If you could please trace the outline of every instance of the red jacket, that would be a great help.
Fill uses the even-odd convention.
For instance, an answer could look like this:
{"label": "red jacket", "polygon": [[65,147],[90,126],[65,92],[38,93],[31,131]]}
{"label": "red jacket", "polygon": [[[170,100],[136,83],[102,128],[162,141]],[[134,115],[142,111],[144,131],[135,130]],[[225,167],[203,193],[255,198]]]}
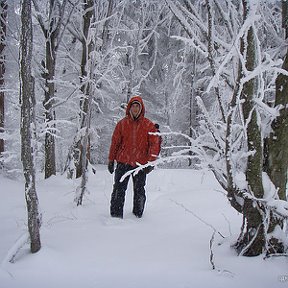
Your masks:
{"label": "red jacket", "polygon": [[[135,163],[145,164],[149,161],[154,161],[160,153],[160,136],[148,134],[151,132],[157,132],[155,124],[148,119],[144,117],[145,113],[145,109],[142,97],[136,96],[131,98],[127,106],[126,113],[126,117],[118,122],[115,128],[112,138],[109,155],[109,161],[115,161],[122,163],[128,164],[134,167],[138,165]],[[140,114],[136,120],[130,114],[131,103],[136,100],[141,103],[142,107]]]}

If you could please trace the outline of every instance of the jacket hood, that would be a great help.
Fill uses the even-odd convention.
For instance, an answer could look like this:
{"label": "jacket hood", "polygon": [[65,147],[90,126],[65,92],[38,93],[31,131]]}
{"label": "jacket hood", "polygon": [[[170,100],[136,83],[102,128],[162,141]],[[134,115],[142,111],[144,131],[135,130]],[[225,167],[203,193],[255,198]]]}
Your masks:
{"label": "jacket hood", "polygon": [[141,97],[139,96],[134,96],[129,100],[126,110],[126,116],[131,117],[130,112],[131,107],[133,102],[138,102],[140,104],[140,108],[141,110],[139,115],[138,118],[143,117],[144,117],[145,113],[145,108],[144,103]]}

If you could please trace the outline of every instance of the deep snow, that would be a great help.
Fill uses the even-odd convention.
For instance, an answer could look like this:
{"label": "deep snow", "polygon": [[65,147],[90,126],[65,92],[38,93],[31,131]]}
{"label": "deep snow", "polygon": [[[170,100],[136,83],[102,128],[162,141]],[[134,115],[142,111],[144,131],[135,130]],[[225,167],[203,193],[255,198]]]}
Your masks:
{"label": "deep snow", "polygon": [[[230,246],[239,234],[242,218],[229,205],[222,190],[210,172],[179,169],[157,169],[147,176],[147,199],[146,208],[142,219],[135,218],[131,212],[132,206],[132,184],[129,184],[126,198],[124,219],[112,219],[109,215],[109,205],[113,179],[104,166],[97,166],[96,175],[90,174],[88,186],[90,192],[85,198],[84,205],[77,208],[73,202],[78,181],[69,180],[62,176],[56,176],[46,180],[42,180],[42,175],[38,175],[37,189],[43,220],[41,232],[42,248],[37,254],[30,254],[28,245],[24,246],[17,255],[15,263],[7,263],[7,255],[15,250],[15,242],[27,234],[26,213],[23,181],[14,181],[0,176],[0,192],[1,196],[0,209],[0,259],[1,263],[0,276],[0,288],[16,288],[21,287],[40,288],[80,288],[132,288],[245,287],[288,287],[288,259],[283,257],[265,259],[261,256],[250,258],[238,257]],[[210,254],[209,244],[213,231],[213,226],[217,231],[213,245],[213,260],[216,266],[214,271],[209,260]],[[225,236],[223,239],[218,232]]]}

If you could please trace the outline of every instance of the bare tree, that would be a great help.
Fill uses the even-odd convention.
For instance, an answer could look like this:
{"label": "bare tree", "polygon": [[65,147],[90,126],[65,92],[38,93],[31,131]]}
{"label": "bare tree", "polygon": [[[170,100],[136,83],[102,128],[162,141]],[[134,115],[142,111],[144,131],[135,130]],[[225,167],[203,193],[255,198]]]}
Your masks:
{"label": "bare tree", "polygon": [[[192,145],[190,155],[185,148],[182,153],[189,157],[200,159],[205,162],[212,171],[220,184],[227,193],[227,197],[232,207],[243,215],[243,223],[239,237],[234,246],[240,255],[253,256],[264,253],[268,255],[285,252],[284,234],[285,222],[288,217],[286,195],[288,161],[287,152],[287,97],[286,93],[287,79],[287,56],[281,69],[277,68],[279,61],[266,61],[263,55],[263,47],[259,38],[265,22],[256,20],[259,13],[263,13],[263,7],[254,1],[242,0],[241,7],[210,0],[205,2],[209,8],[208,19],[208,29],[206,22],[202,20],[192,4],[185,0],[186,6],[190,9],[184,9],[180,0],[175,3],[166,0],[174,14],[178,18],[188,35],[194,35],[192,41],[184,40],[201,53],[207,56],[212,72],[212,78],[207,85],[206,93],[211,92],[212,87],[219,87],[220,80],[223,87],[219,90],[214,90],[216,98],[221,107],[219,115],[214,118],[209,114],[209,106],[199,97],[197,98],[202,114],[201,124],[194,139],[190,138]],[[273,78],[271,75],[275,72],[279,74],[276,81],[275,106],[274,110],[265,103],[266,85],[270,84]],[[242,13],[242,25],[230,25],[227,16],[231,13]],[[225,25],[215,26],[216,20],[215,14],[218,10],[221,20]],[[191,24],[195,24],[205,37],[194,34]],[[228,40],[230,36],[232,44],[226,44],[223,40]],[[263,142],[268,142],[266,149],[263,149]],[[266,141],[267,131],[272,131]],[[227,37],[223,39],[223,28]],[[228,99],[224,93],[232,94]],[[226,51],[221,56],[220,50]],[[274,31],[268,31],[273,35]],[[271,184],[268,188],[267,183]],[[235,80],[233,76],[235,71]]]}
{"label": "bare tree", "polygon": [[[263,166],[262,145],[261,130],[259,118],[259,114],[255,106],[256,104],[255,99],[258,93],[257,88],[258,76],[244,83],[240,99],[243,99],[243,113],[245,124],[243,125],[247,126],[247,138],[248,158],[246,170],[246,177],[248,186],[250,190],[249,194],[260,199],[264,197],[264,192],[262,174]],[[265,245],[265,235],[264,237],[265,228],[262,217],[261,207],[259,207],[251,197],[244,197],[244,204],[242,208],[245,225],[245,230],[236,244],[237,249],[246,255],[252,256],[261,254]],[[243,67],[244,63],[240,64],[241,67],[239,80],[242,81],[245,76],[244,69],[248,73],[252,71],[256,68],[257,64],[255,31],[252,25],[248,30],[246,35],[241,38],[241,52],[244,58],[246,57],[245,67]],[[249,12],[249,1],[243,0],[244,20],[247,20]],[[225,139],[231,139],[231,135],[227,135]],[[227,161],[229,161],[229,153],[227,156]],[[228,189],[232,190],[233,186]]]}
{"label": "bare tree", "polygon": [[94,100],[97,98],[97,89],[102,86],[101,77],[105,78],[106,70],[100,67],[105,62],[109,63],[109,57],[108,40],[109,36],[108,27],[114,7],[114,0],[98,2],[94,0],[83,0],[82,27],[82,31],[76,31],[70,28],[70,32],[81,44],[82,49],[79,80],[80,78],[80,102],[79,127],[69,152],[65,170],[69,169],[70,177],[75,173],[76,178],[83,177],[85,178],[87,166],[90,159],[90,132],[91,112],[93,103],[98,107],[97,101]]}
{"label": "bare tree", "polygon": [[36,191],[34,162],[35,142],[35,104],[34,83],[31,68],[33,41],[32,23],[31,0],[23,0],[22,4],[21,19],[20,62],[20,83],[21,81],[20,92],[21,118],[21,157],[25,182],[25,193],[28,215],[28,226],[31,243],[31,252],[35,253],[40,250],[41,246],[40,237],[40,226],[41,224],[40,215],[38,211],[38,199]]}
{"label": "bare tree", "polygon": [[[280,107],[279,114],[274,120],[272,124],[272,131],[266,142],[267,144],[265,163],[265,170],[270,176],[271,180],[278,189],[279,199],[286,200],[287,171],[288,165],[288,105],[287,107],[288,99],[288,76],[282,73],[278,75],[276,82],[276,92],[274,107]],[[285,30],[285,38],[288,39],[288,1],[282,1],[282,25]],[[283,70],[288,71],[288,51],[287,49],[282,68]]]}
{"label": "bare tree", "polygon": [[45,124],[46,128],[45,137],[45,178],[48,178],[52,175],[56,175],[55,143],[55,126],[56,118],[54,106],[55,102],[55,77],[56,69],[57,51],[60,45],[64,31],[66,28],[74,8],[79,1],[75,1],[75,3],[71,5],[68,17],[64,17],[66,10],[67,2],[70,2],[66,0],[61,2],[56,0],[49,0],[49,9],[47,19],[44,19],[38,0],[32,0],[36,11],[36,16],[45,38],[45,59],[42,63],[43,67],[43,71],[42,76],[45,81],[44,98],[43,104],[45,111]]}
{"label": "bare tree", "polygon": [[77,144],[77,148],[76,148],[79,153],[78,162],[76,162],[76,177],[82,177],[80,186],[78,189],[76,196],[75,201],[78,205],[82,205],[83,197],[86,190],[87,178],[87,169],[89,158],[89,151],[90,147],[89,134],[91,119],[92,91],[92,82],[91,73],[92,65],[91,53],[93,50],[94,45],[91,36],[89,38],[88,36],[91,32],[90,28],[91,24],[95,18],[94,7],[95,4],[93,0],[83,0],[84,7],[83,24],[83,38],[81,39],[82,47],[81,72],[81,76],[80,78],[82,85],[81,87],[82,95],[80,103],[80,117],[81,121],[80,125],[80,138]]}
{"label": "bare tree", "polygon": [[85,132],[81,134],[80,138],[76,145],[76,151],[74,150],[74,154],[77,151],[79,153],[77,159],[78,161],[75,162],[76,170],[76,178],[83,176],[84,177],[86,166],[87,168],[87,162],[90,158],[89,154],[90,148],[89,132],[90,126],[92,97],[91,92],[91,68],[91,54],[94,45],[92,39],[94,38],[90,34],[91,32],[90,27],[93,22],[95,18],[95,4],[93,0],[83,0],[84,7],[83,24],[83,36],[81,39],[82,48],[81,67],[81,73],[80,77],[81,87],[82,96],[80,102],[80,130],[85,131]]}
{"label": "bare tree", "polygon": [[[108,29],[109,19],[113,11],[113,0],[109,0],[106,9],[101,10],[101,5],[93,0],[83,0],[84,7],[83,24],[83,37],[80,39],[82,44],[81,73],[80,79],[81,83],[81,89],[82,95],[80,103],[80,131],[77,132],[80,134],[79,140],[76,144],[77,148],[75,147],[79,153],[78,162],[76,162],[76,177],[81,177],[81,183],[76,194],[75,201],[78,205],[82,205],[83,199],[86,189],[88,178],[88,165],[90,161],[90,139],[91,117],[92,107],[94,95],[97,91],[96,86],[101,85],[98,76],[97,77],[98,61],[93,52],[97,52],[104,57],[106,51],[109,34],[108,33]],[[91,36],[93,29],[90,28],[96,24],[100,19],[105,22],[102,28],[102,33],[100,33],[101,40],[101,44],[96,43],[100,40],[96,36]],[[96,10],[99,14],[95,15]],[[101,14],[104,19],[101,19]]]}
{"label": "bare tree", "polygon": [[6,0],[1,0],[0,5],[0,154],[5,151],[4,150],[4,141],[1,137],[1,133],[5,132],[4,131],[4,121],[5,107],[4,98],[5,94],[3,90],[5,85],[4,81],[5,67],[5,58],[6,36],[6,25],[7,13],[8,5]]}

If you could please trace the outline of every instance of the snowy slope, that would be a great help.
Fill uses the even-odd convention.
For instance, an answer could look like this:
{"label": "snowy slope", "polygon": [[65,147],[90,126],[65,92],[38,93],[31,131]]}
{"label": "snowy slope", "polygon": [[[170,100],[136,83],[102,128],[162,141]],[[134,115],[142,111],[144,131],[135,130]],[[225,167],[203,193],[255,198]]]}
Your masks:
{"label": "snowy slope", "polygon": [[[263,257],[246,258],[237,256],[230,246],[239,234],[242,218],[229,205],[221,189],[210,172],[204,171],[159,169],[148,175],[147,184],[147,204],[143,219],[136,219],[131,212],[132,206],[132,189],[129,183],[126,199],[124,220],[109,218],[109,204],[112,185],[112,177],[106,170],[106,166],[98,166],[96,175],[89,175],[89,192],[82,207],[76,207],[73,202],[74,192],[78,184],[75,180],[68,180],[63,176],[57,176],[44,181],[39,177],[37,188],[43,219],[41,234],[42,248],[37,254],[30,255],[28,245],[22,247],[14,264],[5,261],[8,251],[14,251],[16,240],[26,233],[26,212],[23,188],[23,183],[9,180],[0,176],[1,189],[0,216],[0,260],[2,264],[0,271],[0,288],[16,288],[21,287],[40,288],[80,288],[139,288],[240,287],[288,287],[288,260],[284,258],[263,259]],[[214,229],[217,230],[213,247],[215,270],[213,270],[209,260],[210,254],[209,243]],[[223,239],[218,232],[225,236]]]}

